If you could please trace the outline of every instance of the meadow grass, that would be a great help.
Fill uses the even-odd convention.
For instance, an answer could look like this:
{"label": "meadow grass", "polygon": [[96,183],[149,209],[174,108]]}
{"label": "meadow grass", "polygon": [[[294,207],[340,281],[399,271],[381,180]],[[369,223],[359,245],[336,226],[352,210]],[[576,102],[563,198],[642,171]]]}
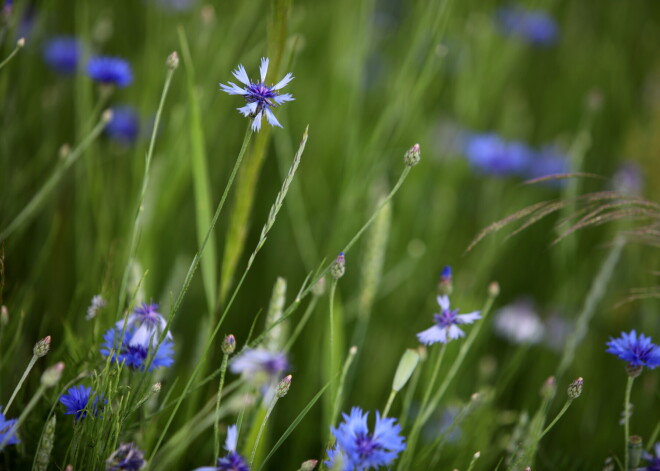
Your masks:
{"label": "meadow grass", "polygon": [[[57,6],[41,2],[5,1],[0,16],[0,372],[0,469],[300,470],[319,469],[616,470],[653,469],[654,444],[660,440],[660,350],[643,336],[659,341],[657,270],[660,127],[659,71],[660,7],[654,2],[544,2],[351,0],[296,2],[289,0],[208,3],[192,0],[149,0],[121,3],[106,0]],[[113,62],[93,65],[100,55]]]}

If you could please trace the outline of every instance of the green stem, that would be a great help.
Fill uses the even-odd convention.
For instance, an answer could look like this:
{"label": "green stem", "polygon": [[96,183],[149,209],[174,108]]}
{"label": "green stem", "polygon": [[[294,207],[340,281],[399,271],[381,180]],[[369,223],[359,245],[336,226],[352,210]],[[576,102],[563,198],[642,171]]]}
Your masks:
{"label": "green stem", "polygon": [[467,471],[472,471],[476,463],[480,456],[480,453],[478,452],[474,454],[470,463]]}
{"label": "green stem", "polygon": [[[195,272],[200,262],[203,251],[213,230],[224,205],[229,190],[231,186],[245,154],[252,134],[251,126],[248,125],[242,146],[222,197],[209,227],[208,231],[200,248],[196,254],[187,273],[184,283],[172,309],[168,321],[168,329],[174,316],[177,312],[186,294]],[[155,446],[148,461],[153,461],[154,456],[161,444],[179,408],[199,371],[205,362],[199,361],[196,365],[194,370],[167,421]],[[219,323],[214,332],[208,340],[205,352],[209,350],[216,333],[219,328]],[[153,360],[153,355],[149,355],[152,357],[148,361],[149,366]],[[160,334],[164,338],[166,331]]]}
{"label": "green stem", "polygon": [[23,46],[25,41],[22,37],[17,43],[15,47],[12,52],[8,55],[6,59],[0,63],[0,69],[2,69],[18,52]]}
{"label": "green stem", "polygon": [[329,342],[330,346],[329,351],[329,356],[330,360],[329,365],[330,373],[330,377],[335,374],[334,354],[335,350],[334,346],[335,342],[334,327],[334,298],[336,289],[337,281],[336,279],[333,279],[330,290],[329,297]]}
{"label": "green stem", "polygon": [[[29,413],[34,407],[39,399],[43,394],[46,388],[44,385],[40,385],[38,390],[24,409],[21,413],[12,429],[13,432],[17,431],[22,424]],[[14,433],[9,432],[5,434],[4,439],[0,443],[0,451],[3,450],[6,443],[14,434]]]}
{"label": "green stem", "polygon": [[84,150],[98,137],[108,122],[107,115],[104,114],[100,121],[92,131],[83,140],[76,149],[72,151],[56,169],[46,182],[33,197],[30,201],[8,226],[0,233],[0,242],[5,241],[16,229],[29,220],[40,207],[44,200],[50,193],[61,179],[69,167],[82,155]]}
{"label": "green stem", "polygon": [[129,275],[131,270],[131,262],[135,253],[139,236],[140,216],[143,210],[143,204],[146,192],[148,186],[150,166],[153,154],[156,138],[165,101],[175,69],[168,68],[168,70],[158,106],[148,149],[145,158],[145,165],[140,194],[135,212],[134,223],[131,230],[130,243],[128,254],[127,262],[125,266],[120,288],[119,299],[116,316],[118,319],[124,307],[126,299],[126,293]]}
{"label": "green stem", "polygon": [[252,467],[256,454],[261,437],[264,429],[269,417],[274,409],[275,406],[279,398],[276,394],[271,403],[261,424],[255,442],[254,446],[252,450],[251,455],[249,462],[250,467]]}
{"label": "green stem", "polygon": [[385,407],[382,416],[383,418],[387,417],[388,414],[394,399],[396,397],[397,391],[393,390],[392,389],[389,396]]}
{"label": "green stem", "polygon": [[4,409],[4,414],[6,415],[14,399],[21,388],[26,378],[36,362],[38,358],[36,355],[33,355],[20,380],[14,390],[9,400]]}
{"label": "green stem", "polygon": [[630,408],[630,399],[632,387],[634,381],[634,377],[628,376],[625,393],[624,406],[624,440],[625,438],[624,447],[624,469],[628,471],[629,465],[629,452],[628,448],[629,438],[630,433],[629,432]]}
{"label": "green stem", "polygon": [[341,406],[343,390],[344,389],[346,377],[350,367],[357,352],[357,347],[351,347],[348,355],[343,367],[334,403],[330,422],[331,426],[334,426]]}
{"label": "green stem", "polygon": [[288,341],[283,350],[284,352],[288,352],[291,348],[301,333],[308,321],[316,306],[318,302],[319,296],[314,296],[310,302],[301,319],[297,324],[293,332],[290,336]]}
{"label": "green stem", "polygon": [[555,425],[568,409],[572,403],[573,399],[568,398],[562,409],[560,411],[550,424],[545,428],[539,436],[538,438],[539,440]]}
{"label": "green stem", "polygon": [[224,353],[221,368],[221,373],[218,390],[216,402],[215,415],[215,436],[214,459],[214,463],[219,458],[220,450],[220,407],[222,396],[222,391],[224,384],[225,375],[227,367],[229,354]]}

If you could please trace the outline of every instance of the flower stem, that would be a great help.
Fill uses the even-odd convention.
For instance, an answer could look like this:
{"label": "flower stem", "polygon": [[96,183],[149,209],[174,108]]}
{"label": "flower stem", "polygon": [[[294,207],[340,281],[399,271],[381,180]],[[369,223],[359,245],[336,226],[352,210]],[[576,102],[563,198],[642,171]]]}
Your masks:
{"label": "flower stem", "polygon": [[345,384],[345,380],[349,369],[357,352],[357,347],[354,346],[350,348],[349,353],[343,367],[341,375],[340,380],[334,402],[332,414],[330,420],[330,425],[334,426],[341,406],[341,402],[343,391]]}
{"label": "flower stem", "polygon": [[18,51],[23,48],[24,40],[22,45],[19,41],[16,45],[15,47],[12,51],[7,57],[7,58],[0,63],[0,69],[2,69],[18,52]]}
{"label": "flower stem", "polygon": [[627,471],[629,467],[629,452],[628,448],[629,438],[629,431],[630,409],[630,399],[633,382],[635,378],[631,376],[628,376],[625,393],[624,406],[624,440],[625,438],[624,447],[624,469]]}
{"label": "flower stem", "polygon": [[310,302],[301,319],[297,324],[293,332],[290,336],[283,350],[284,352],[288,352],[291,348],[301,333],[312,314],[318,302],[319,296],[314,296]]}
{"label": "flower stem", "polygon": [[335,373],[335,366],[334,355],[335,349],[334,316],[334,298],[336,289],[337,281],[336,279],[333,279],[330,290],[329,297],[329,345],[330,343],[329,354],[330,359],[329,363],[330,375],[331,377]]}
{"label": "flower stem", "polygon": [[550,424],[545,428],[539,436],[538,438],[539,440],[555,425],[564,414],[567,410],[573,401],[573,399],[569,398],[568,398],[562,409],[560,411]]}
{"label": "flower stem", "polygon": [[222,390],[224,385],[225,375],[227,367],[229,355],[225,353],[222,360],[220,378],[216,401],[215,416],[215,435],[214,458],[214,463],[219,458],[220,450],[220,408],[222,396]]}
{"label": "flower stem", "polygon": [[34,407],[42,395],[46,388],[42,383],[37,391],[30,401],[20,414],[15,425],[11,428],[14,430],[9,430],[5,433],[4,438],[0,443],[0,451],[3,450],[6,443],[14,434],[16,430],[18,430],[21,424],[22,424],[29,413]]}
{"label": "flower stem", "polygon": [[382,417],[385,418],[388,414],[394,399],[396,397],[397,391],[393,390],[392,389],[389,396],[385,407],[383,413]]}
{"label": "flower stem", "polygon": [[258,447],[264,429],[269,417],[274,409],[275,406],[279,398],[276,394],[271,403],[261,424],[251,454],[249,463],[251,469],[252,467]]}
{"label": "flower stem", "polygon": [[33,355],[20,380],[14,390],[9,400],[4,409],[4,414],[6,415],[12,403],[23,384],[29,373],[33,367],[36,362],[38,358],[36,355]]}

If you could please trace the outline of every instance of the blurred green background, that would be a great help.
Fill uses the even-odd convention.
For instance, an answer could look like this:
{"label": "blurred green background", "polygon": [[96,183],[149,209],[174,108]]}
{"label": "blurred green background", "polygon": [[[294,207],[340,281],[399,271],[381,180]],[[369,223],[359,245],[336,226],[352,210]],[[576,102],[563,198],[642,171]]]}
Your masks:
{"label": "blurred green background", "polygon": [[[541,317],[561,316],[570,331],[617,230],[627,226],[621,222],[581,230],[554,246],[556,214],[506,241],[508,228],[486,238],[469,253],[465,249],[483,227],[531,204],[578,193],[612,189],[612,176],[624,160],[641,167],[643,196],[657,201],[660,178],[657,155],[660,148],[660,5],[653,0],[525,2],[524,7],[544,11],[557,22],[557,41],[543,48],[502,31],[497,10],[510,4],[487,1],[307,1],[181,2],[167,6],[154,0],[127,2],[17,2],[3,34],[2,57],[8,56],[17,37],[26,36],[26,46],[0,73],[0,227],[5,228],[43,184],[58,163],[60,146],[79,142],[92,126],[100,91],[84,73],[61,78],[43,62],[43,46],[53,35],[74,35],[86,43],[86,53],[122,56],[133,65],[134,83],[111,94],[106,105],[134,105],[141,116],[140,139],[126,146],[102,136],[83,154],[34,217],[5,241],[0,302],[8,307],[9,323],[3,338],[0,396],[4,402],[22,373],[35,340],[51,334],[54,350],[46,359],[66,361],[69,378],[96,365],[99,334],[116,320],[117,294],[125,264],[150,131],[166,73],[165,58],[175,49],[181,57],[165,106],[154,153],[137,254],[145,299],[159,302],[166,315],[196,251],[204,222],[219,200],[242,141],[246,120],[235,111],[242,101],[219,91],[218,84],[232,80],[231,71],[240,63],[255,78],[260,57],[270,56],[274,82],[290,70],[296,77],[286,89],[297,99],[275,110],[284,129],[264,129],[256,136],[215,230],[207,256],[172,327],[177,350],[176,365],[162,375],[163,388],[181,388],[198,357],[210,320],[224,304],[254,247],[306,125],[310,138],[286,204],[220,332],[235,334],[241,346],[257,313],[266,310],[276,277],[286,277],[290,303],[309,270],[333,258],[370,215],[401,173],[403,152],[419,141],[423,155],[392,203],[391,223],[379,227],[386,241],[381,281],[371,288],[363,283],[375,235],[368,232],[347,256],[347,275],[339,281],[336,306],[343,314],[343,348],[351,346],[360,317],[369,319],[342,410],[355,405],[371,410],[383,407],[402,350],[418,346],[415,334],[431,325],[439,272],[444,265],[454,266],[454,304],[464,313],[482,307],[490,280],[502,286],[496,309],[524,296],[532,298]],[[647,299],[616,306],[635,288],[657,285],[657,253],[646,244],[627,244],[559,392],[577,375],[585,378],[584,393],[539,447],[536,470],[598,469],[611,451],[620,452],[623,430],[619,424],[626,376],[621,361],[605,353],[606,339],[633,328],[660,339],[656,300]],[[555,372],[561,354],[543,343],[524,348],[506,342],[489,328],[483,331],[442,405],[464,404],[473,392],[493,389],[494,397],[462,423],[460,436],[444,446],[440,469],[466,468],[472,453],[482,451],[478,469],[494,469],[502,458],[520,412],[535,413],[543,380]],[[523,185],[523,178],[494,176],[471,168],[459,143],[465,132],[492,133],[539,148],[551,144],[572,159],[571,169],[601,175],[565,185]],[[271,443],[323,384],[321,347],[328,333],[326,296],[291,354],[295,384],[272,416]],[[270,462],[270,469],[294,469],[302,460],[319,456],[326,439],[317,405]],[[649,436],[660,415],[658,372],[645,372],[635,385],[632,433]],[[199,456],[211,455],[212,435],[210,428],[177,459],[181,470],[207,464]],[[28,419],[23,436],[38,436],[48,409],[57,398],[54,392]],[[177,416],[172,431],[211,397],[213,388],[196,393]],[[91,297],[99,292],[109,301],[109,306],[93,323],[84,319]],[[54,454],[62,456],[68,425],[62,420]],[[131,432],[145,443],[154,441],[144,424]],[[191,63],[181,49],[180,33],[188,39]],[[513,363],[511,382],[498,382]],[[25,441],[23,452],[32,457],[34,442]],[[18,397],[19,408],[30,399],[24,389]],[[39,384],[36,374],[28,380],[27,392]],[[527,353],[511,363],[520,347]],[[583,144],[583,159],[574,151]]]}

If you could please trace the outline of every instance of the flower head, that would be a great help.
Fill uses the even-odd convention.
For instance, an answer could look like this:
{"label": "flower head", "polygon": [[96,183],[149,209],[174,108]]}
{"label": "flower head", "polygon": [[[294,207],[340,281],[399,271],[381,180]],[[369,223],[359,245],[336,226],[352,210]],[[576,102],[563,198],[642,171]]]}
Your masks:
{"label": "flower head", "polygon": [[354,407],[349,415],[343,414],[344,421],[336,428],[330,428],[336,439],[336,447],[328,452],[330,460],[325,463],[331,468],[337,459],[342,461],[342,471],[377,469],[382,466],[389,466],[405,448],[404,438],[400,435],[401,429],[394,418],[383,418],[377,410],[374,432],[370,433],[367,423],[368,413],[363,413],[359,407]]}
{"label": "flower head", "polygon": [[615,355],[627,362],[632,367],[645,366],[651,369],[660,366],[660,348],[651,342],[651,338],[641,334],[637,335],[635,329],[628,333],[622,332],[621,337],[616,339],[610,338],[606,345],[608,346],[607,352]]}
{"label": "flower head", "polygon": [[242,95],[248,104],[238,109],[245,117],[253,117],[252,130],[259,131],[261,126],[262,117],[266,116],[267,122],[273,126],[282,127],[270,109],[276,106],[295,99],[289,94],[279,94],[279,90],[286,86],[294,77],[291,73],[287,73],[281,81],[274,85],[270,86],[265,84],[269,61],[267,58],[262,58],[260,69],[260,82],[251,82],[243,66],[239,65],[233,74],[245,87],[242,88],[232,82],[228,82],[228,85],[220,84],[222,90],[231,95]]}
{"label": "flower head", "polygon": [[120,58],[104,56],[92,57],[87,66],[87,73],[92,79],[103,84],[110,85],[115,85],[121,88],[125,87],[131,84],[133,79],[131,67],[129,63],[125,60]]}
{"label": "flower head", "polygon": [[5,415],[2,413],[2,409],[0,406],[0,444],[5,444],[0,447],[1,448],[4,446],[12,445],[20,443],[17,434],[16,425],[17,419],[6,419]]}
{"label": "flower head", "polygon": [[[94,417],[98,417],[98,407],[99,397],[95,397],[91,408],[87,408],[90,398],[94,393],[91,389],[92,388],[79,385],[70,388],[67,392],[67,394],[62,395],[59,400],[67,409],[65,415],[75,414],[75,420],[77,421],[86,417],[88,412]],[[108,402],[105,399],[103,403]]]}
{"label": "flower head", "polygon": [[261,348],[256,349],[247,349],[242,353],[233,359],[230,364],[230,370],[236,374],[242,374],[248,379],[258,379],[263,377],[280,379],[281,373],[289,368],[289,364],[285,353],[277,352],[272,352]]}
{"label": "flower head", "polygon": [[193,471],[249,471],[249,467],[245,459],[236,451],[237,445],[237,425],[233,425],[228,427],[226,440],[225,444],[225,448],[228,453],[225,457],[218,458],[216,466],[198,468]]}
{"label": "flower head", "polygon": [[528,10],[521,7],[503,7],[498,12],[498,21],[501,30],[504,34],[518,38],[532,45],[541,46],[551,46],[557,41],[558,33],[558,28],[554,19],[545,12],[540,10]]}
{"label": "flower head", "polygon": [[464,152],[471,166],[476,170],[482,173],[501,177],[521,174],[527,167],[532,155],[532,151],[525,145],[519,142],[503,140],[499,135],[492,133],[485,134],[475,134],[466,139]]}
{"label": "flower head", "polygon": [[647,462],[647,466],[639,469],[646,471],[660,471],[660,442],[657,442],[654,447],[655,456],[654,456],[647,452],[643,452],[643,457]]}
{"label": "flower head", "polygon": [[[560,175],[570,172],[570,166],[569,159],[555,148],[551,146],[546,146],[539,151],[534,153],[524,174],[525,178],[533,179],[545,177],[553,175]],[[563,180],[555,180],[551,183],[558,185],[563,184]]]}
{"label": "flower head", "polygon": [[[112,361],[122,362],[126,365],[134,369],[144,371],[149,352],[156,342],[145,345],[139,342],[131,342],[139,330],[134,327],[124,329],[124,337],[120,339],[122,332],[122,328],[116,326],[109,329],[104,335],[104,341],[102,345],[101,354],[106,357],[112,354]],[[156,368],[163,367],[169,367],[174,363],[173,356],[174,352],[173,343],[169,338],[165,338],[159,345],[148,371],[151,372]]]}
{"label": "flower head", "polygon": [[499,310],[494,319],[494,327],[496,332],[501,336],[513,343],[520,344],[534,344],[539,342],[543,337],[545,329],[531,302],[527,300],[519,300]]}
{"label": "flower head", "polygon": [[47,65],[54,71],[64,75],[69,75],[75,73],[77,69],[82,53],[82,48],[81,44],[76,38],[68,36],[59,36],[51,39],[45,44],[43,52],[43,58]]}
{"label": "flower head", "polygon": [[481,318],[480,312],[476,311],[466,314],[458,314],[459,310],[451,310],[449,296],[438,296],[437,301],[441,309],[440,313],[434,315],[434,320],[436,325],[417,334],[419,341],[425,345],[429,345],[439,342],[446,343],[450,340],[460,338],[466,334],[457,326],[463,324],[470,324]]}
{"label": "flower head", "polygon": [[131,106],[124,105],[112,108],[112,118],[105,127],[104,131],[107,136],[123,145],[129,145],[135,142],[139,134],[140,120],[137,111]]}
{"label": "flower head", "polygon": [[119,446],[118,449],[114,451],[106,461],[106,471],[138,471],[146,466],[146,461],[144,457],[144,452],[137,447],[134,443],[124,443]]}
{"label": "flower head", "polygon": [[[142,303],[140,306],[136,307],[132,313],[127,317],[126,321],[120,320],[114,326],[121,331],[124,327],[124,323],[126,323],[126,330],[133,332],[128,342],[130,346],[140,346],[147,348],[158,340],[158,338],[167,326],[167,322],[164,318],[158,311],[158,304],[152,303]],[[167,331],[166,339],[172,340],[171,332]]]}

